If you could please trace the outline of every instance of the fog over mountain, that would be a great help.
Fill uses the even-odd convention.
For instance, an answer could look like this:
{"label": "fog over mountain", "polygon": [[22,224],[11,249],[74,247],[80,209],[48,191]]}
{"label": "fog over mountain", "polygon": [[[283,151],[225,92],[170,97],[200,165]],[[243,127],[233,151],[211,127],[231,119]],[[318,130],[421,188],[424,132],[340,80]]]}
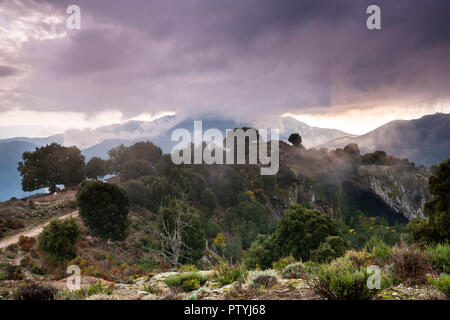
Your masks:
{"label": "fog over mountain", "polygon": [[[138,141],[149,140],[161,147],[164,153],[168,153],[177,142],[171,142],[171,132],[178,128],[185,128],[193,132],[194,121],[202,119],[203,129],[216,128],[224,133],[228,129],[245,126],[262,127],[257,124],[241,123],[231,120],[213,116],[179,119],[176,115],[162,117],[153,121],[130,121],[123,123],[100,127],[96,129],[76,130],[68,130],[64,134],[41,138],[20,137],[0,140],[0,152],[1,156],[0,171],[1,182],[0,187],[0,201],[6,200],[13,196],[22,197],[28,194],[21,191],[20,178],[17,169],[17,164],[21,159],[21,153],[54,142],[66,145],[75,145],[81,149],[87,160],[95,156],[107,158],[109,150],[122,144],[131,145]],[[291,133],[296,132],[302,136],[304,146],[308,148],[319,148],[324,147],[330,149],[342,148],[349,143],[358,143],[362,153],[382,150],[399,158],[406,158],[418,164],[423,164],[428,166],[435,165],[450,156],[450,114],[439,113],[408,121],[404,120],[392,121],[366,134],[359,136],[355,136],[338,130],[313,127],[291,117],[285,117],[269,122],[273,128],[280,128],[280,139],[286,141]]]}
{"label": "fog over mountain", "polygon": [[382,150],[399,158],[406,158],[418,164],[423,164],[429,166],[438,164],[443,160],[450,156],[450,114],[437,113],[432,115],[428,115],[418,119],[406,121],[407,120],[400,120],[392,121],[366,134],[356,137],[342,137],[328,142],[320,146],[330,149],[342,148],[350,143],[357,143],[362,153],[378,150]]}

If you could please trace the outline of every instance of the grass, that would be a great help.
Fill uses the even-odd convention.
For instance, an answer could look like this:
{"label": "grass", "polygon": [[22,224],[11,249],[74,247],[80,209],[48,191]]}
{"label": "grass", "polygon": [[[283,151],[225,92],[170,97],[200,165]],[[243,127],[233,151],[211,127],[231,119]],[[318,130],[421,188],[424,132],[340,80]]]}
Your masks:
{"label": "grass", "polygon": [[431,276],[427,278],[430,283],[438,290],[445,294],[447,298],[450,298],[450,275],[443,273],[442,273],[439,278],[435,279],[434,280]]}
{"label": "grass", "polygon": [[246,278],[248,274],[248,271],[245,266],[241,264],[239,265],[233,265],[225,263],[217,265],[213,277],[213,278],[223,285],[227,285],[239,280],[243,282]]}
{"label": "grass", "polygon": [[[188,273],[183,273],[168,277],[165,280],[166,285],[170,287],[182,287],[184,291],[189,289],[196,288],[188,291],[192,291],[205,284],[210,277],[197,272],[190,272]],[[197,288],[194,287],[198,284]]]}
{"label": "grass", "polygon": [[450,272],[450,245],[447,243],[445,244],[429,245],[425,247],[425,253],[429,256],[430,260],[429,260],[436,269],[441,272]]}
{"label": "grass", "polygon": [[92,295],[101,294],[111,295],[113,290],[112,286],[108,286],[103,284],[99,281],[97,283],[81,289],[73,291],[70,291],[66,289],[59,292],[55,295],[56,300],[84,300]]}

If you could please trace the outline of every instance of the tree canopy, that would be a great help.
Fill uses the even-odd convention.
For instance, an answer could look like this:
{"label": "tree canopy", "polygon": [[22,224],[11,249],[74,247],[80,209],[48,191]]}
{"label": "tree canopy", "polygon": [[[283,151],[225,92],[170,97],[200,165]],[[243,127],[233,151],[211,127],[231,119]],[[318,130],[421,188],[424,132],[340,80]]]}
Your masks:
{"label": "tree canopy", "polygon": [[22,189],[25,191],[33,191],[39,189],[48,187],[51,192],[55,192],[57,184],[61,184],[67,187],[71,187],[80,183],[85,178],[85,159],[80,150],[76,146],[68,147],[62,146],[56,143],[37,148],[32,152],[23,152],[22,157],[23,161],[19,162],[18,169],[22,178]]}
{"label": "tree canopy", "polygon": [[84,223],[94,235],[106,240],[122,240],[126,238],[126,233],[129,222],[128,218],[129,210],[129,199],[125,190],[118,186],[113,184],[97,181],[86,181],[81,184],[76,196],[79,207],[79,213]]}
{"label": "tree canopy", "polygon": [[409,224],[409,228],[415,241],[432,242],[441,242],[450,241],[450,157],[441,163],[440,164],[435,175],[431,176],[429,180],[428,190],[433,195],[432,199],[426,202],[424,206],[424,213],[427,219],[417,219]]}

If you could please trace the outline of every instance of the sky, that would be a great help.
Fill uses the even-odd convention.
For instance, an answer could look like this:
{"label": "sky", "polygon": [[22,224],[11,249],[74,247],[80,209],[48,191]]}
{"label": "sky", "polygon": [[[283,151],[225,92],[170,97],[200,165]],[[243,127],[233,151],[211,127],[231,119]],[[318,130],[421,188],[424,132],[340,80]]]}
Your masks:
{"label": "sky", "polygon": [[[201,118],[202,114],[214,114],[244,122],[273,119],[288,114],[313,126],[333,128],[356,134],[362,134],[394,119],[412,119],[436,112],[450,112],[450,2],[446,0],[425,1],[421,0],[357,0],[129,0],[0,0],[0,138],[12,136],[44,136],[73,128],[93,128],[134,119],[151,120],[166,114],[178,114]],[[75,3],[81,8],[81,30],[71,30],[66,27],[67,7]],[[367,30],[367,6],[377,4],[381,9],[381,30]]]}

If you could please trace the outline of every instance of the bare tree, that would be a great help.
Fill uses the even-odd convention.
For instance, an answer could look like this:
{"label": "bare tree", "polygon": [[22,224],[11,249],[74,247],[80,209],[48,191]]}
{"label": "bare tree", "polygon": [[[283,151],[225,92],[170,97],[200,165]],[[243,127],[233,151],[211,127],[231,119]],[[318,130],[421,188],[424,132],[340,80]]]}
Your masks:
{"label": "bare tree", "polygon": [[[160,253],[163,259],[170,263],[173,267],[179,264],[179,260],[183,255],[186,245],[183,241],[183,234],[186,228],[192,227],[187,221],[188,221],[187,217],[191,214],[186,206],[186,197],[183,193],[182,198],[173,200],[168,207],[160,209],[160,229],[158,234],[161,246]],[[172,214],[165,214],[164,210],[170,210]]]}

